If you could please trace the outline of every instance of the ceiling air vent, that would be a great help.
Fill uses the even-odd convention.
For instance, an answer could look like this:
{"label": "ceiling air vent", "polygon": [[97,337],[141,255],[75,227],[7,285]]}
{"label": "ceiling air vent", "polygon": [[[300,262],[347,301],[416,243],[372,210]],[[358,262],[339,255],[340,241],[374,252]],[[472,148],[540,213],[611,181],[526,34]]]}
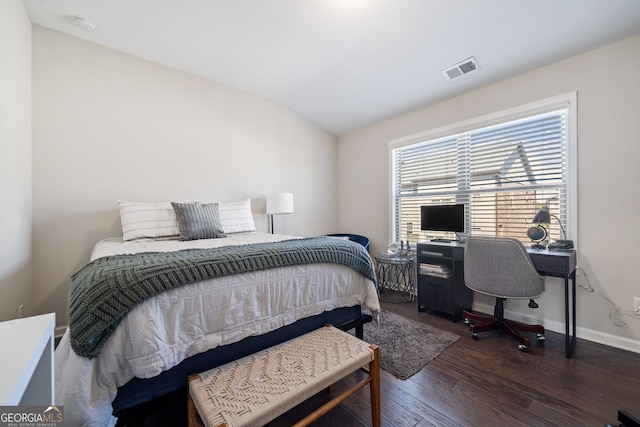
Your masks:
{"label": "ceiling air vent", "polygon": [[449,80],[453,80],[464,75],[477,70],[480,68],[477,62],[474,57],[471,57],[447,69],[443,70],[443,73]]}

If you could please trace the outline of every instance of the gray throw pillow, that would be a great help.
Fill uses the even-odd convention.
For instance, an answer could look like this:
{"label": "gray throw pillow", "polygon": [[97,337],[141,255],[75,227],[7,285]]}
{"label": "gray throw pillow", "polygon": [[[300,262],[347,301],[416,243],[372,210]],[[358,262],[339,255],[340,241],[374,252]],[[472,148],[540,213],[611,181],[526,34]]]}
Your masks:
{"label": "gray throw pillow", "polygon": [[172,202],[178,224],[179,236],[179,240],[190,240],[216,238],[226,237],[227,236],[223,230],[220,218],[218,203],[182,203]]}

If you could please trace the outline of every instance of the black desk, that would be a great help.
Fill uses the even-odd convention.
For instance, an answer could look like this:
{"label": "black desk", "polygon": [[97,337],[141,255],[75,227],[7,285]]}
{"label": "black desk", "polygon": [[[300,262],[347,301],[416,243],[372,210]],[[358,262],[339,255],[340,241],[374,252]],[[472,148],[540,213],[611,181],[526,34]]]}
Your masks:
{"label": "black desk", "polygon": [[[536,269],[541,275],[564,278],[565,330],[565,355],[568,359],[572,356],[576,342],[576,285],[575,281],[576,259],[576,250],[566,251],[552,251],[545,249],[536,249],[526,248]],[[420,289],[428,289],[429,283],[424,283],[433,280],[420,275],[420,262],[429,262],[434,259],[452,260],[453,276],[450,280],[455,287],[464,287],[463,275],[464,249],[464,244],[459,242],[439,242],[431,241],[418,243],[417,249],[418,287],[418,297],[419,311],[421,302],[427,300],[420,295]],[[462,300],[453,302],[454,311],[453,315],[455,320],[457,312],[461,307],[470,304],[461,289],[454,293],[452,298]],[[426,307],[429,308],[429,303],[425,303]]]}
{"label": "black desk", "polygon": [[576,285],[575,281],[576,259],[576,251],[551,251],[547,249],[534,249],[528,248],[527,251],[536,269],[541,275],[555,277],[559,277],[564,279],[565,296],[564,295],[565,311],[565,355],[568,359],[572,356],[576,341]]}

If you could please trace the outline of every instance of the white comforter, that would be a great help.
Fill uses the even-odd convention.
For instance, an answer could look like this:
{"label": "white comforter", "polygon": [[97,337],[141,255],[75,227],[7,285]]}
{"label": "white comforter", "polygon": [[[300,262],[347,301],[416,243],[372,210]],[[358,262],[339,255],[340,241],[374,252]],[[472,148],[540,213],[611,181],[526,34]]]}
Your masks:
{"label": "white comforter", "polygon": [[[104,346],[99,357],[90,360],[75,354],[71,348],[68,329],[55,352],[56,403],[64,406],[65,418],[69,426],[100,426],[115,425],[111,404],[118,388],[134,377],[149,378],[178,364],[183,359],[215,347],[239,341],[249,336],[262,334],[292,323],[299,319],[337,308],[363,304],[376,313],[380,310],[376,289],[371,281],[345,266],[333,264],[309,264],[221,277],[177,288],[143,302],[128,314]],[[121,238],[106,239],[98,243],[92,252],[91,259],[115,254],[202,248],[283,240],[294,237],[258,233],[233,235],[227,238],[180,242],[175,240],[122,242]]]}

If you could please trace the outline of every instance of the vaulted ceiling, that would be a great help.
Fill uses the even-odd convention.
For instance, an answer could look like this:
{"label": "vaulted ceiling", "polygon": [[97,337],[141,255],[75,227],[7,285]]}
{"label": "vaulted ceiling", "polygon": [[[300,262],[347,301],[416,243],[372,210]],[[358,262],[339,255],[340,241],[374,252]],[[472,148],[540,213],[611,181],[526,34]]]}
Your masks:
{"label": "vaulted ceiling", "polygon": [[[636,0],[23,0],[26,10],[34,23],[214,81],[260,95],[282,104],[336,135],[347,133],[370,124],[474,89],[636,34],[640,33],[640,1]],[[442,71],[473,57],[479,66],[473,71],[451,80]],[[95,24],[95,31],[84,31],[75,17],[86,18]]]}

